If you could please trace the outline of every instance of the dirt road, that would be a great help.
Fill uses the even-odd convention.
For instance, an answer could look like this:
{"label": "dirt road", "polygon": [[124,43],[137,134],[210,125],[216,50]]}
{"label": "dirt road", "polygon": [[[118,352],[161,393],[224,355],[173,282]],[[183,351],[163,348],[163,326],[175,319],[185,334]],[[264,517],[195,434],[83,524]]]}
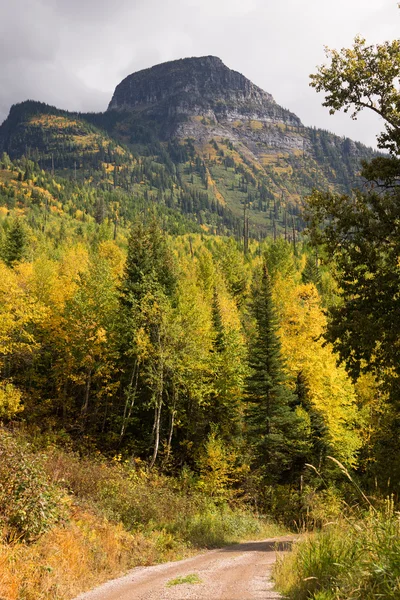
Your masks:
{"label": "dirt road", "polygon": [[[109,582],[90,592],[79,596],[76,600],[269,600],[282,598],[274,589],[270,576],[272,566],[275,561],[277,552],[288,550],[292,542],[291,538],[274,538],[268,540],[244,543],[213,551],[181,561],[149,567],[140,567],[133,570],[126,576]],[[184,582],[186,577],[193,583]]]}

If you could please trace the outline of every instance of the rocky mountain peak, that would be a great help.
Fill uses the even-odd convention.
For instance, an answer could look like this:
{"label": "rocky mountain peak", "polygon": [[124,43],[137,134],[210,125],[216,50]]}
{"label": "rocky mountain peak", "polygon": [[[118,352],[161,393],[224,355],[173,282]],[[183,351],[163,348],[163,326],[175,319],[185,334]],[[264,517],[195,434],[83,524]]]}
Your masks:
{"label": "rocky mountain peak", "polygon": [[107,110],[143,112],[147,115],[164,119],[180,116],[201,116],[210,118],[218,122],[242,119],[254,119],[267,122],[281,122],[297,125],[301,124],[299,118],[277,105],[272,96],[254,84],[240,73],[229,68],[218,57],[212,56],[186,58],[163,63],[127,76],[117,87]]}

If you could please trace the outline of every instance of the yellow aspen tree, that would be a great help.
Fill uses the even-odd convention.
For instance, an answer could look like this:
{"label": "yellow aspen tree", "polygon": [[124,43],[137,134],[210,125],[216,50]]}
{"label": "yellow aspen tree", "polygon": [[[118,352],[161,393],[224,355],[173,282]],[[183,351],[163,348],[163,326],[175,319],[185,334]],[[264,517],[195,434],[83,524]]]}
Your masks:
{"label": "yellow aspen tree", "polygon": [[288,371],[293,381],[300,372],[306,379],[311,403],[323,416],[327,429],[327,438],[333,454],[348,464],[355,464],[357,452],[361,445],[361,439],[356,424],[361,420],[357,407],[355,390],[343,366],[337,366],[337,356],[333,353],[332,346],[324,343],[322,337],[326,324],[326,318],[322,310],[318,292],[313,283],[295,285],[292,281],[280,278],[275,282],[274,294],[280,313],[280,337]]}

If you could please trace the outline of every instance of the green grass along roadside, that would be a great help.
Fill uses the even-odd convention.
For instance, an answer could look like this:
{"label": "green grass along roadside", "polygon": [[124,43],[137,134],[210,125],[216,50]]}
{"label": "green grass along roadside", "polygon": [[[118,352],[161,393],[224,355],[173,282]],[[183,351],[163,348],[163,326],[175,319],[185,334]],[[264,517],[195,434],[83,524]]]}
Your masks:
{"label": "green grass along roadside", "polygon": [[289,600],[398,600],[400,596],[400,516],[392,500],[388,499],[376,508],[371,506],[362,512],[359,508],[342,507],[342,513],[315,533],[305,535],[299,543],[294,545],[292,552],[278,559],[274,573],[275,582],[280,592]]}
{"label": "green grass along roadside", "polygon": [[[385,498],[369,498],[341,462],[332,457],[328,457],[331,462],[335,463],[356,492],[359,500],[350,505],[337,494],[329,494],[329,487],[325,497],[324,516],[320,527],[313,532],[305,535],[293,548],[292,552],[278,559],[274,571],[274,576],[277,587],[288,600],[398,600],[400,596],[400,513],[393,497]],[[314,466],[307,465],[318,474],[323,482],[322,476]]]}

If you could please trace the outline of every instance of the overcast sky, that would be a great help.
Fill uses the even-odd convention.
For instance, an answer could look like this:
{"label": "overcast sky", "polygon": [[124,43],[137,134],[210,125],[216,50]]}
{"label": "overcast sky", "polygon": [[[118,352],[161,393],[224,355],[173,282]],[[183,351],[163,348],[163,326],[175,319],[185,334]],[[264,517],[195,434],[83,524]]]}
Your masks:
{"label": "overcast sky", "polygon": [[324,45],[337,49],[350,46],[356,34],[364,35],[371,44],[399,37],[400,11],[395,0],[113,0],[0,0],[0,123],[5,119],[12,104],[28,99],[40,100],[69,110],[92,111],[105,111],[115,87],[126,75],[161,62],[189,56],[215,55],[220,57],[227,66],[240,72],[274,96],[278,103],[296,113],[306,126],[316,125],[374,146],[376,133],[382,129],[382,123],[372,115],[361,115],[356,123],[347,115],[337,114],[331,117],[321,105],[323,97],[309,87],[309,76],[324,59]]}

